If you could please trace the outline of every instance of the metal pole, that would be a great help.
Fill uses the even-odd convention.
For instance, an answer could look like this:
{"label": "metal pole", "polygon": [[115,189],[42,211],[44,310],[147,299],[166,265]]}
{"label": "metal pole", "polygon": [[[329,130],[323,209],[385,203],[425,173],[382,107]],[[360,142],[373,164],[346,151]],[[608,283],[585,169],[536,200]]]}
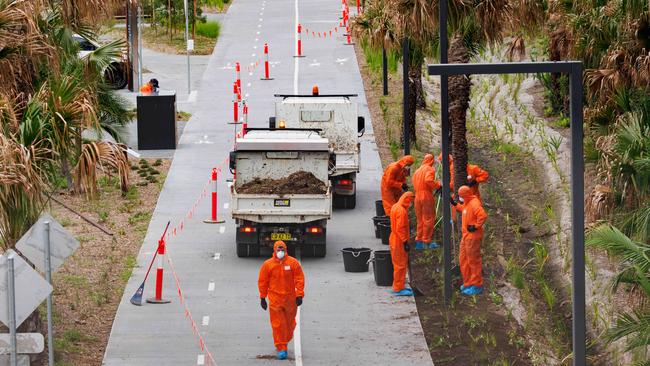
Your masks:
{"label": "metal pole", "polygon": [[189,28],[188,5],[188,1],[184,0],[185,22],[185,36],[186,44],[187,62],[187,80],[188,96],[191,92],[190,75],[190,54],[189,47],[187,47],[189,43]]}
{"label": "metal pole", "polygon": [[408,115],[409,109],[409,67],[410,59],[409,61],[410,46],[408,37],[402,40],[402,53],[403,75],[403,129],[404,155],[410,154],[409,127]]}
{"label": "metal pole", "polygon": [[[441,140],[443,181],[442,185],[443,229],[444,287],[444,300],[446,304],[450,304],[452,295],[452,274],[451,270],[452,264],[451,222],[450,197],[450,193],[448,188],[450,184],[449,155],[449,126],[448,103],[448,76],[442,74],[440,84],[441,128],[442,142]],[[440,60],[442,64],[448,63],[447,11],[447,0],[440,0],[439,18]]]}
{"label": "metal pole", "polygon": [[140,1],[137,4],[137,22],[138,36],[137,40],[138,46],[137,44],[138,54],[138,81],[139,81],[138,85],[141,86],[143,85],[142,64],[142,39],[141,34],[142,30],[141,25],[142,21],[141,16],[141,10]]}
{"label": "metal pole", "polygon": [[584,173],[583,150],[583,101],[582,78],[583,71],[581,63],[572,67],[570,83],[571,135],[571,151],[572,231],[573,265],[572,272],[573,282],[573,318],[572,322],[573,348],[573,366],[586,366],[586,331],[585,308],[585,265],[584,232]]}
{"label": "metal pole", "polygon": [[17,348],[16,325],[15,292],[15,276],[14,259],[15,253],[11,252],[7,257],[8,273],[7,279],[9,320],[10,344],[11,349],[10,360],[10,364],[13,366],[17,366]]}
{"label": "metal pole", "polygon": [[383,74],[382,72],[383,78],[383,94],[384,96],[388,95],[388,66],[387,55],[385,47],[382,47],[382,68]]}
{"label": "metal pole", "polygon": [[[48,344],[48,366],[54,366],[54,352],[53,333],[52,310],[52,292],[47,298],[47,320]],[[52,285],[51,274],[51,253],[50,230],[50,224],[49,220],[44,222],[45,228],[45,254],[44,258],[45,264],[45,271],[46,281]]]}

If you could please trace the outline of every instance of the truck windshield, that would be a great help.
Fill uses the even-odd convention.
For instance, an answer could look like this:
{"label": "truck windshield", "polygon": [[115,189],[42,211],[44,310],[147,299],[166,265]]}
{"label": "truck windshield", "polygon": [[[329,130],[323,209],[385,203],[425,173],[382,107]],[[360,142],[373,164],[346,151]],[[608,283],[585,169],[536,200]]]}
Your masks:
{"label": "truck windshield", "polygon": [[303,110],[301,113],[301,120],[304,122],[328,122],[332,119],[333,111],[314,110],[314,111],[307,110]]}

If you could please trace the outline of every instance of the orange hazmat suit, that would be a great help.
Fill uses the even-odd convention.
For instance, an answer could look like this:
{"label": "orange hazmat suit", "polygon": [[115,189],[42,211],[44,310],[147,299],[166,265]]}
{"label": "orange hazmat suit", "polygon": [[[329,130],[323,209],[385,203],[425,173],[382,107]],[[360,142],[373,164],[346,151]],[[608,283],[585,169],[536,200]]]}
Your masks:
{"label": "orange hazmat suit", "polygon": [[399,160],[388,165],[382,177],[381,184],[381,192],[384,211],[386,215],[390,215],[391,208],[399,199],[403,192],[402,187],[406,182],[408,172],[406,167],[412,165],[415,159],[410,155],[406,155]]}
{"label": "orange hazmat suit", "polygon": [[297,311],[296,297],[304,297],[304,275],[300,263],[294,258],[287,254],[280,260],[276,255],[277,250],[283,247],[286,253],[287,245],[281,241],[277,241],[274,245],[273,257],[264,262],[260,269],[258,283],[260,298],[264,300],[268,295],[269,303],[269,311],[275,347],[279,351],[287,351],[287,344],[291,341],[296,324],[295,318]]}
{"label": "orange hazmat suit", "polygon": [[413,182],[415,193],[415,211],[417,223],[417,232],[416,241],[420,241],[426,244],[431,243],[436,219],[436,200],[434,192],[442,187],[440,182],[435,179],[435,168],[433,167],[434,159],[433,155],[426,154],[419,169],[413,174]]}
{"label": "orange hazmat suit", "polygon": [[[464,287],[474,286],[481,287],[483,286],[481,249],[480,249],[484,231],[483,225],[487,219],[487,215],[482,206],[481,200],[473,193],[470,187],[466,186],[462,186],[459,190],[459,195],[465,203],[459,204],[455,207],[462,212],[462,237],[460,245],[459,261]],[[470,226],[474,228],[474,232],[470,231]]]}
{"label": "orange hazmat suit", "polygon": [[393,205],[390,212],[391,232],[389,239],[392,263],[394,268],[393,279],[393,291],[398,292],[404,289],[408,262],[407,254],[404,248],[404,244],[410,239],[410,232],[408,210],[412,203],[415,195],[411,192],[404,192],[397,203]]}

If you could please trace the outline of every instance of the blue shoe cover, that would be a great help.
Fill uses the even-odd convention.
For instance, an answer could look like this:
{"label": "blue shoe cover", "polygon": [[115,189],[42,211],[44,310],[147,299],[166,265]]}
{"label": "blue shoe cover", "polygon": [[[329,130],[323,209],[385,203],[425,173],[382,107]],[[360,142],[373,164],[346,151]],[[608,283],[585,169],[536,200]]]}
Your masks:
{"label": "blue shoe cover", "polygon": [[430,244],[429,242],[428,248],[431,249],[438,249],[439,247],[439,245],[435,242],[431,242]]}
{"label": "blue shoe cover", "polygon": [[483,290],[483,287],[471,286],[470,286],[461,291],[463,294],[472,296],[473,295],[477,295],[482,294]]}
{"label": "blue shoe cover", "polygon": [[425,244],[421,241],[416,241],[415,244],[415,249],[417,250],[421,250],[425,249]]}
{"label": "blue shoe cover", "polygon": [[394,296],[413,296],[413,293],[411,289],[408,289],[406,288],[398,292],[392,292]]}
{"label": "blue shoe cover", "polygon": [[287,351],[285,350],[281,351],[280,350],[277,354],[277,358],[280,360],[283,360],[287,358]]}
{"label": "blue shoe cover", "polygon": [[466,287],[463,285],[461,285],[460,288],[461,291],[465,290]]}

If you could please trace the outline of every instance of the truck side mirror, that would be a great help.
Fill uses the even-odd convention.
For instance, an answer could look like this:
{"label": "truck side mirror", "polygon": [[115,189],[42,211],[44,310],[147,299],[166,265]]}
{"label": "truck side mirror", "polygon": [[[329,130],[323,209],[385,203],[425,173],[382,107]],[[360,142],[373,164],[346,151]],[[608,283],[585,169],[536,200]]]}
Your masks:
{"label": "truck side mirror", "polygon": [[237,154],[236,151],[231,151],[229,154],[229,168],[231,171],[236,169],[236,158]]}
{"label": "truck side mirror", "polygon": [[365,131],[365,119],[363,116],[359,116],[358,119],[358,133],[359,133],[363,134]]}
{"label": "truck side mirror", "polygon": [[269,117],[269,128],[271,129],[275,129],[276,127],[276,117]]}

